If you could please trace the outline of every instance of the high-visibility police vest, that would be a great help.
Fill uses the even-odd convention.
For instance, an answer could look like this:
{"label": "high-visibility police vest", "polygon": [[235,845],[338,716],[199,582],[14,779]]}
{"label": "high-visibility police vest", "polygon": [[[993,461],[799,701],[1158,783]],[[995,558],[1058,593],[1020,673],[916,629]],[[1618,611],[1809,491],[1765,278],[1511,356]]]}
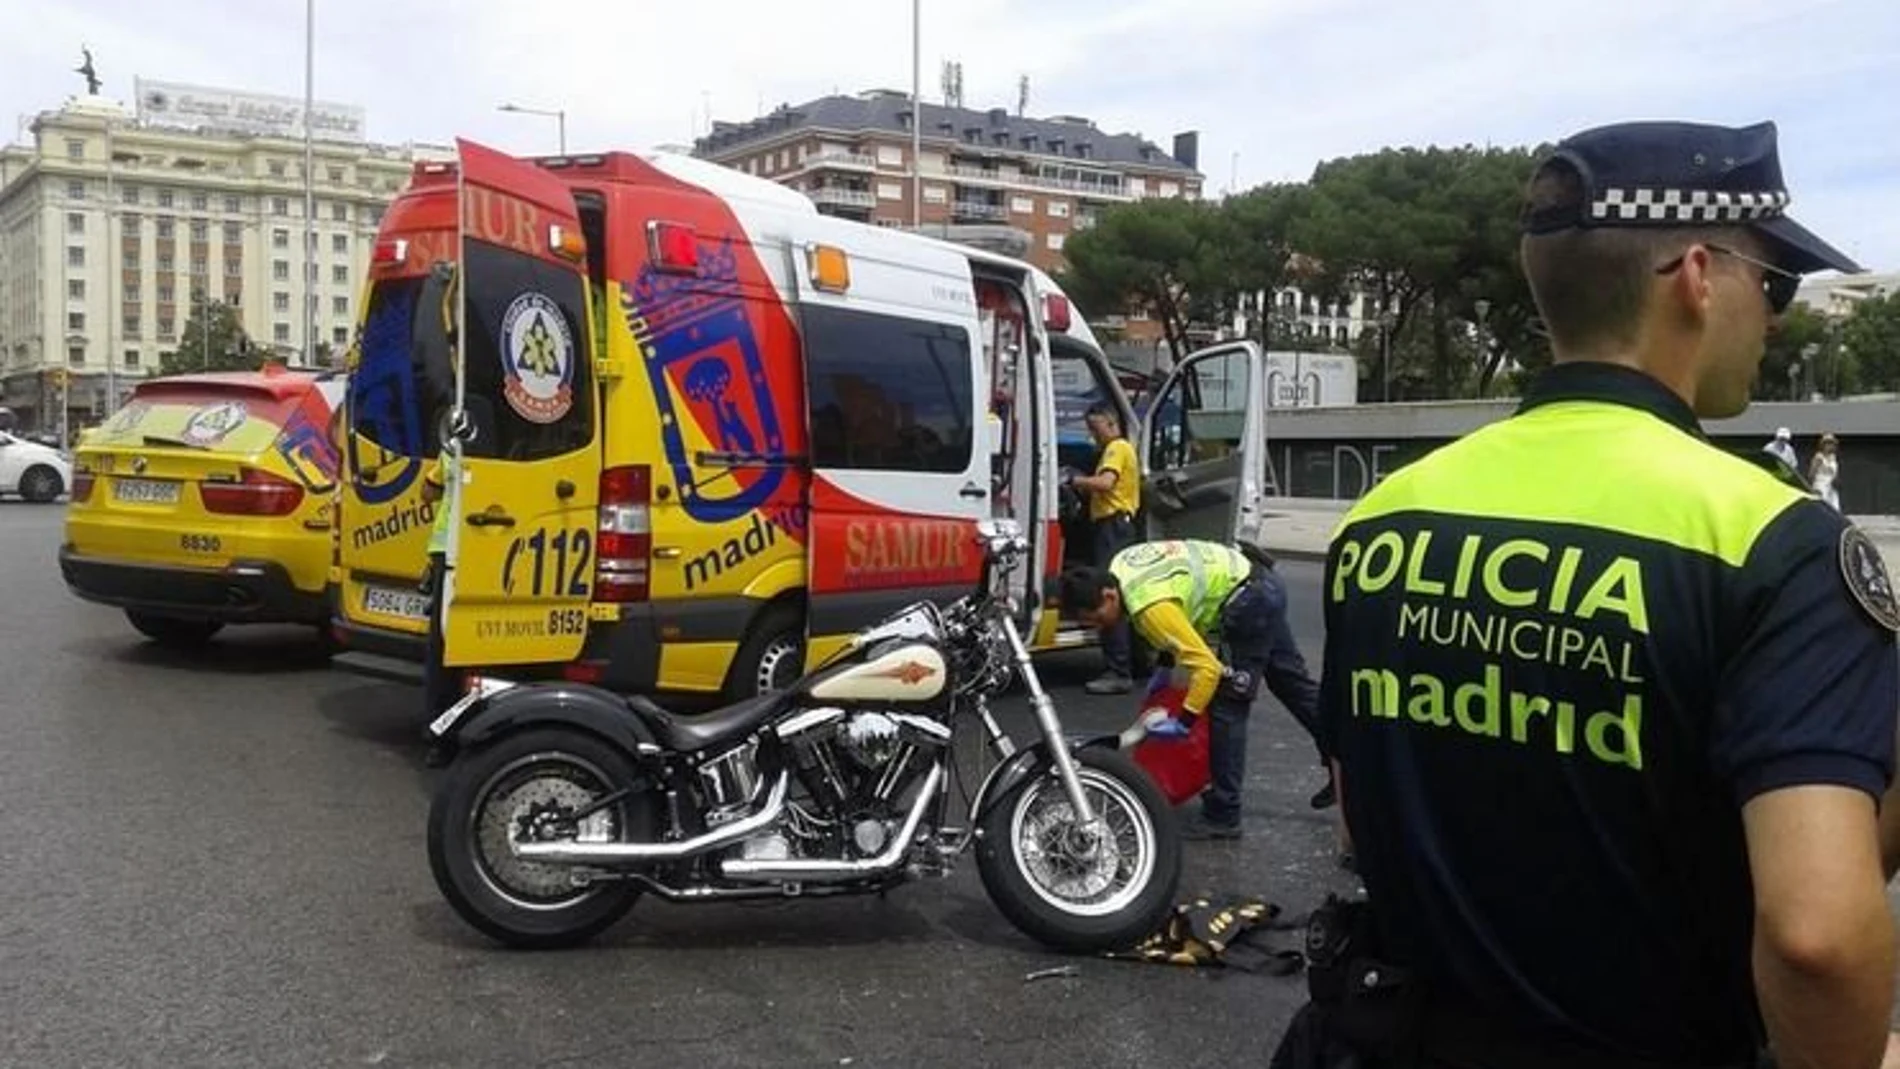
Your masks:
{"label": "high-visibility police vest", "polygon": [[1132,617],[1156,602],[1172,599],[1179,601],[1195,630],[1205,636],[1218,631],[1220,610],[1234,590],[1248,579],[1253,563],[1235,548],[1219,543],[1188,540],[1143,543],[1124,550],[1110,562],[1109,571],[1118,582],[1125,611]]}
{"label": "high-visibility police vest", "polygon": [[455,502],[450,492],[456,480],[456,466],[450,462],[449,455],[445,450],[425,476],[426,480],[440,488],[442,494],[435,503],[434,517],[427,549],[428,554],[447,553]]}

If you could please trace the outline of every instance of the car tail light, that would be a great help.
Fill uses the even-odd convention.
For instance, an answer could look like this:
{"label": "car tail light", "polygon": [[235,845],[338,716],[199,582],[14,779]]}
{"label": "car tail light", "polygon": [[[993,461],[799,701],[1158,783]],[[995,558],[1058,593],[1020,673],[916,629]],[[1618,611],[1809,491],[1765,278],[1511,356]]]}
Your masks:
{"label": "car tail light", "polygon": [[303,502],[304,490],[299,484],[267,472],[247,467],[237,481],[203,481],[199,487],[200,497],[207,511],[214,513],[259,516],[285,516],[295,511]]}
{"label": "car tail light", "polygon": [[72,485],[69,492],[71,502],[82,503],[87,501],[93,488],[95,480],[95,475],[91,471],[77,470],[73,473]]}
{"label": "car tail light", "polygon": [[651,493],[651,469],[646,464],[605,469],[600,478],[600,497],[596,555],[597,563],[595,600],[605,602],[633,602],[647,600],[649,590],[651,539],[650,509]]}

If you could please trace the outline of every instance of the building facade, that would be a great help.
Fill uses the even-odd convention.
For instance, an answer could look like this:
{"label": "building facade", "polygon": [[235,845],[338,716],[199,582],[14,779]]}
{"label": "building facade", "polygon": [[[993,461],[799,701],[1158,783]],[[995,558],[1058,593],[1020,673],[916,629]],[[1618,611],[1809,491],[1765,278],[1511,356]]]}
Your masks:
{"label": "building facade", "polygon": [[1862,301],[1871,298],[1881,298],[1900,292],[1900,271],[1851,275],[1829,274],[1825,276],[1805,278],[1797,291],[1795,302],[1805,304],[1816,313],[1833,319],[1844,318]]}
{"label": "building facade", "polygon": [[694,145],[694,155],[799,189],[813,199],[821,212],[879,225],[909,228],[916,222],[925,232],[953,236],[966,227],[997,247],[1011,247],[995,231],[1011,230],[1022,257],[1051,272],[1061,268],[1067,236],[1092,225],[1104,207],[1154,197],[1200,198],[1204,176],[1197,170],[1198,134],[1177,135],[1171,153],[1134,134],[1106,134],[1088,119],[1072,116],[1031,119],[1000,109],[980,110],[923,103],[920,164],[912,169],[912,101],[907,93],[876,90],[852,96],[829,96],[743,123],[719,122]]}
{"label": "building facade", "polygon": [[252,342],[292,360],[305,353],[303,302],[311,304],[312,350],[319,353],[344,349],[354,328],[360,289],[383,209],[402,190],[417,159],[454,159],[453,150],[424,146],[378,146],[355,140],[321,140],[313,144],[314,243],[307,249],[303,142],[283,134],[150,121],[119,104],[94,96],[74,99],[32,121],[32,142],[0,149],[0,404],[13,409],[24,427],[84,426],[112,409],[138,379],[156,372],[162,352],[176,351],[185,323],[203,302],[220,301],[235,307]]}

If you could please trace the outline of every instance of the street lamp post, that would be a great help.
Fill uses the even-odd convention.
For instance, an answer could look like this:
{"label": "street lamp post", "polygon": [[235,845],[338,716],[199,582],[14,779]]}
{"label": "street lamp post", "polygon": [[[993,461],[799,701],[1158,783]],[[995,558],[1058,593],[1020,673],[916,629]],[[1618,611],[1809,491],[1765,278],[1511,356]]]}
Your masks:
{"label": "street lamp post", "polygon": [[535,115],[556,119],[559,151],[560,155],[565,156],[567,152],[565,133],[565,113],[563,109],[547,110],[520,106],[512,103],[506,103],[498,106],[498,110],[504,112]]}
{"label": "street lamp post", "polygon": [[1381,365],[1383,381],[1383,402],[1390,403],[1391,374],[1390,333],[1394,318],[1389,310],[1382,307],[1378,315],[1378,323],[1380,331]]}
{"label": "street lamp post", "polygon": [[911,106],[911,165],[912,187],[911,212],[913,229],[919,228],[921,223],[922,184],[921,159],[921,131],[923,123],[921,108],[921,0],[912,0],[913,86]]}
{"label": "street lamp post", "polygon": [[1474,325],[1476,330],[1479,354],[1480,384],[1483,384],[1483,371],[1489,367],[1488,337],[1488,313],[1491,308],[1491,301],[1481,298],[1473,302],[1477,320]]}
{"label": "street lamp post", "polygon": [[314,365],[315,359],[316,241],[314,187],[313,119],[314,101],[314,14],[315,0],[306,0],[305,94],[302,121],[303,128],[304,212],[305,224],[303,269],[303,360],[306,365]]}

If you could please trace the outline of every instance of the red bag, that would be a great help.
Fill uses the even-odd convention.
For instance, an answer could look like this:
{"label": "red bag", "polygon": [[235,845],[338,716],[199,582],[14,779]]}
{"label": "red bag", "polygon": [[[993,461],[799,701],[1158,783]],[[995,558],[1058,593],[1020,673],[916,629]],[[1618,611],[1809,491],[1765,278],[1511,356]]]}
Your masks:
{"label": "red bag", "polygon": [[[1130,755],[1153,779],[1171,804],[1178,805],[1198,795],[1208,786],[1211,777],[1209,718],[1204,714],[1196,717],[1186,738],[1144,737],[1134,745]],[[1188,672],[1175,668],[1157,671],[1139,707],[1144,712],[1157,708],[1166,709],[1172,715],[1179,718],[1187,692]]]}

